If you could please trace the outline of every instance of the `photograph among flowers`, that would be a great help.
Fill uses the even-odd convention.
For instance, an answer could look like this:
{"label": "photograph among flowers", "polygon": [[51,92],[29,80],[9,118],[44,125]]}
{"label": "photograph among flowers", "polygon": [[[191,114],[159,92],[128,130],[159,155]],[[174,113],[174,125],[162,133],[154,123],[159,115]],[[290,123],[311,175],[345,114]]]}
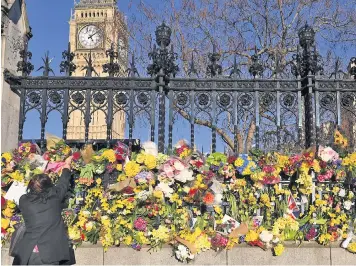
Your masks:
{"label": "photograph among flowers", "polygon": [[1,207],[2,211],[1,228],[2,245],[6,245],[11,239],[15,224],[22,221],[15,194],[27,185],[33,175],[47,173],[55,184],[61,173],[64,159],[72,155],[73,180],[62,215],[68,230],[68,235],[74,246],[78,247],[84,242],[95,244],[100,243],[106,251],[111,246],[129,246],[138,251],[145,247],[156,251],[166,244],[172,245],[172,254],[179,262],[193,261],[198,254],[208,250],[221,251],[245,244],[268,251],[277,256],[284,254],[286,241],[293,241],[300,245],[308,241],[314,241],[324,246],[336,241],[347,251],[356,254],[356,211],[355,200],[356,178],[356,152],[352,152],[341,132],[335,131],[333,145],[326,147],[321,146],[303,151],[298,154],[286,154],[253,150],[249,154],[229,155],[222,153],[203,154],[194,149],[184,140],[180,140],[169,155],[158,153],[155,143],[145,142],[139,152],[131,152],[127,146],[119,142],[111,149],[102,149],[95,152],[90,144],[80,150],[69,147],[64,141],[59,139],[48,141],[47,149],[43,152],[34,143],[21,143],[17,149],[2,154],[1,184],[2,188]]}

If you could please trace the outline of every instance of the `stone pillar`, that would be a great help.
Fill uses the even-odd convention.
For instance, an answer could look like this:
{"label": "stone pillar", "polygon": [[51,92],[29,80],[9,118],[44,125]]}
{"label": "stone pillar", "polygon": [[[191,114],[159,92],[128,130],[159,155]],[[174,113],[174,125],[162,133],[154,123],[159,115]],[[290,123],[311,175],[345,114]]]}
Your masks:
{"label": "stone pillar", "polygon": [[2,27],[1,40],[2,44],[1,59],[1,89],[0,93],[1,105],[1,133],[2,137],[1,144],[1,151],[4,152],[17,147],[17,143],[19,120],[20,98],[10,88],[9,84],[4,81],[3,73],[4,69],[8,69],[12,74],[17,75],[17,62],[21,60],[18,52],[23,49],[26,38],[26,34],[30,32],[29,24],[26,11],[26,6],[24,1],[16,0],[2,0]]}

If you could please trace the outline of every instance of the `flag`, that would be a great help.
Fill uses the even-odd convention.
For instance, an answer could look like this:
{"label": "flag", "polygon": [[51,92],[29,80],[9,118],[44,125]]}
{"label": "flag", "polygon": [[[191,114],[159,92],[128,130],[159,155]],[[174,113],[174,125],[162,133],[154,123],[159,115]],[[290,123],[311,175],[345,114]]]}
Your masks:
{"label": "flag", "polygon": [[295,200],[293,196],[290,194],[288,197],[288,204],[289,214],[293,219],[297,219],[300,215],[300,209],[299,209]]}

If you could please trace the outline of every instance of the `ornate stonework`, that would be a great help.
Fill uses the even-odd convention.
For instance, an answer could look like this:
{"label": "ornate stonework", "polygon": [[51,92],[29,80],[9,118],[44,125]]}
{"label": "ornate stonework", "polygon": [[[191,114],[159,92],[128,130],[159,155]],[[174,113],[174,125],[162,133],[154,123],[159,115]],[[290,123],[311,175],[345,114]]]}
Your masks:
{"label": "ornate stonework", "polygon": [[[109,74],[103,72],[103,65],[107,63],[109,59],[106,55],[106,50],[110,49],[112,43],[119,53],[119,63],[122,71],[126,69],[127,65],[127,40],[126,27],[123,15],[117,9],[116,0],[83,0],[75,4],[74,11],[69,22],[70,28],[69,40],[71,44],[71,50],[76,54],[73,62],[77,67],[72,76],[85,76],[87,63],[86,59],[92,56],[94,70],[91,76],[106,76]],[[106,139],[107,134],[106,117],[103,111],[94,111],[89,128],[89,139]],[[67,135],[67,139],[84,139],[85,132],[84,115],[79,111],[75,111],[70,114]],[[112,138],[116,139],[120,139],[124,138],[125,128],[125,113],[119,112],[115,115],[112,127]]]}
{"label": "ornate stonework", "polygon": [[17,75],[17,62],[21,60],[19,53],[20,50],[24,49],[27,41],[26,34],[30,31],[25,2],[20,0],[2,0],[1,4],[2,14],[1,23],[2,21],[1,43],[2,41],[1,50],[1,108],[1,133],[2,137],[1,146],[1,151],[6,151],[17,147],[17,141],[19,122],[20,98],[11,90],[9,84],[3,80],[3,70],[8,69],[12,74]]}

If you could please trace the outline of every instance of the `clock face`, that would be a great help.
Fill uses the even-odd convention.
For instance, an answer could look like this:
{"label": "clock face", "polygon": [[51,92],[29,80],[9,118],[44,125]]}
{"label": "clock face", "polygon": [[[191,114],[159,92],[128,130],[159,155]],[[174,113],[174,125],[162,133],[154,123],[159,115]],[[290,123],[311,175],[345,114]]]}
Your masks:
{"label": "clock face", "polygon": [[95,48],[100,45],[100,44],[102,40],[102,33],[101,29],[94,25],[87,25],[80,30],[79,35],[79,41],[80,43],[84,48],[91,49]]}

